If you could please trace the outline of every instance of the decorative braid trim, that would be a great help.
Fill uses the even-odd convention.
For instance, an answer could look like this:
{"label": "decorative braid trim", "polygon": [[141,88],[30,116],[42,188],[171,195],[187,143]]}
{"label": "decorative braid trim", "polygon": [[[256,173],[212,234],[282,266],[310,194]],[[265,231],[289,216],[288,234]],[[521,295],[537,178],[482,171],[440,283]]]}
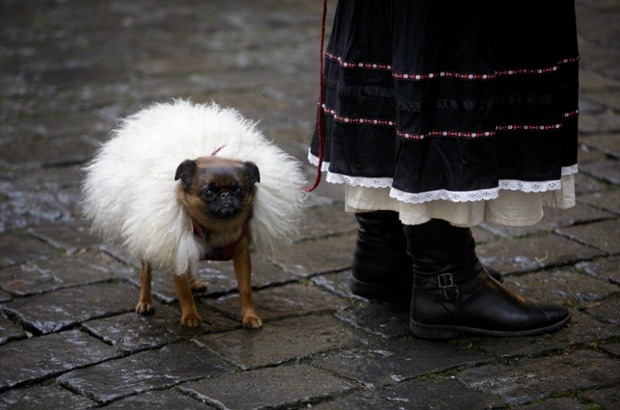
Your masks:
{"label": "decorative braid trim", "polygon": [[377,70],[386,71],[392,71],[392,66],[388,64],[375,63],[363,62],[354,63],[343,61],[341,57],[333,53],[325,52],[325,57],[330,60],[338,62],[339,65],[344,68],[357,68]]}
{"label": "decorative braid trim", "polygon": [[349,69],[364,69],[384,71],[390,71],[393,78],[401,80],[418,81],[432,79],[437,77],[442,78],[452,78],[466,80],[491,80],[497,77],[521,75],[542,74],[552,73],[558,70],[561,65],[572,63],[579,61],[580,57],[578,56],[563,59],[559,61],[554,65],[535,69],[528,69],[524,68],[516,69],[501,70],[490,73],[465,73],[445,71],[430,73],[398,73],[393,71],[391,64],[366,62],[349,62],[345,61],[338,55],[330,52],[326,52],[325,57],[330,60],[337,62],[341,67]]}
{"label": "decorative braid trim", "polygon": [[364,125],[374,125],[392,127],[396,127],[397,123],[395,121],[383,119],[376,119],[356,117],[348,117],[337,114],[335,110],[328,108],[324,103],[322,106],[324,113],[333,117],[335,121],[343,123],[359,124]]}
{"label": "decorative braid trim", "polygon": [[[323,104],[322,107],[324,113],[333,117],[334,121],[346,124],[361,125],[370,125],[396,128],[396,135],[406,139],[421,140],[427,137],[437,136],[442,137],[473,138],[477,138],[493,136],[499,131],[543,131],[554,130],[562,128],[562,123],[548,124],[520,124],[498,125],[492,130],[474,132],[443,130],[436,130],[430,131],[424,134],[415,134],[398,130],[396,121],[384,119],[354,117],[349,117],[338,114],[334,109],[330,108]],[[578,109],[562,114],[565,119],[579,114],[579,110]]]}
{"label": "decorative braid trim", "polygon": [[[497,188],[493,188],[471,191],[456,191],[442,190],[430,191],[419,193],[411,193],[399,190],[392,187],[393,179],[387,177],[383,178],[375,177],[356,177],[333,173],[328,171],[329,166],[329,162],[323,162],[322,167],[322,171],[327,171],[326,181],[330,183],[358,186],[369,188],[391,188],[389,196],[403,202],[415,204],[438,200],[447,200],[453,202],[467,202],[483,200],[489,200],[497,198],[500,190],[506,190],[526,192],[544,192],[558,190],[562,187],[561,180],[539,181],[499,180]],[[561,169],[561,175],[566,176],[578,173],[578,165],[575,164]],[[309,162],[317,167],[318,164],[318,158],[309,152],[308,157]]]}

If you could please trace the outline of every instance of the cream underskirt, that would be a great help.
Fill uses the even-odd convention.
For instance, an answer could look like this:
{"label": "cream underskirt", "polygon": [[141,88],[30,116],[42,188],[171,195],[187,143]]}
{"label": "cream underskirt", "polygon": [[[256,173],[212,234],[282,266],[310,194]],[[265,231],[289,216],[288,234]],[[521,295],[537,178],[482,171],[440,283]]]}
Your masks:
{"label": "cream underskirt", "polygon": [[390,196],[391,187],[374,187],[354,186],[345,184],[345,211],[350,212],[361,212],[377,210],[390,210],[398,212],[401,220],[404,224],[413,225],[424,223],[432,218],[443,219],[456,226],[465,227],[471,227],[485,222],[502,225],[513,226],[527,226],[536,224],[543,218],[543,206],[563,209],[573,207],[575,203],[574,174],[561,176],[560,189],[537,192],[526,192],[515,190],[499,190],[495,198],[482,200],[457,202],[441,199],[418,203],[408,203]]}

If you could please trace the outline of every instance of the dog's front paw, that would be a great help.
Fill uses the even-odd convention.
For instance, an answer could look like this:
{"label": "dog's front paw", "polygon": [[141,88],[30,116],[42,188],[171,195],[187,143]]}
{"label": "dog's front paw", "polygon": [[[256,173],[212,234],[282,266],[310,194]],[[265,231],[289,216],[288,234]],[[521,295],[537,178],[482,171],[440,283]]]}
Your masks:
{"label": "dog's front paw", "polygon": [[154,308],[152,302],[146,302],[140,301],[136,306],[135,311],[139,314],[145,315],[149,315],[154,314]]}
{"label": "dog's front paw", "polygon": [[186,326],[187,327],[197,327],[201,326],[202,322],[201,316],[196,312],[190,312],[186,314],[183,314],[181,319],[182,325]]}
{"label": "dog's front paw", "polygon": [[262,321],[258,316],[251,314],[243,317],[242,322],[242,324],[244,328],[253,329],[258,329],[262,328]]}

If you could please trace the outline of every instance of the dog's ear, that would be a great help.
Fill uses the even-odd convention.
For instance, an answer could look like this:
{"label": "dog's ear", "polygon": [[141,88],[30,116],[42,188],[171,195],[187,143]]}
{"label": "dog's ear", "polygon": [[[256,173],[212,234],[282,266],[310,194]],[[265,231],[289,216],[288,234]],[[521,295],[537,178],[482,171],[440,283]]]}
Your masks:
{"label": "dog's ear", "polygon": [[260,182],[260,175],[259,170],[256,164],[252,162],[248,161],[243,163],[244,169],[246,172],[248,176],[250,185],[254,185],[256,183]]}
{"label": "dog's ear", "polygon": [[175,181],[181,179],[183,186],[184,190],[187,190],[191,185],[198,168],[196,162],[192,160],[185,160],[178,166],[176,172],[175,177]]}

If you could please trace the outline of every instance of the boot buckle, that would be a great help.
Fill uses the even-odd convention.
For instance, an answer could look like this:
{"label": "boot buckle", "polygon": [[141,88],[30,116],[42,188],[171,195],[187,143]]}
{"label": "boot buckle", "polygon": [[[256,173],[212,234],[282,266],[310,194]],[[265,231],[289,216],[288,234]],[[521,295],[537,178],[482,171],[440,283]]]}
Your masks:
{"label": "boot buckle", "polygon": [[437,284],[439,288],[443,290],[443,293],[446,300],[451,300],[455,298],[460,296],[460,291],[458,286],[454,284],[454,279],[452,273],[446,273],[437,275]]}

